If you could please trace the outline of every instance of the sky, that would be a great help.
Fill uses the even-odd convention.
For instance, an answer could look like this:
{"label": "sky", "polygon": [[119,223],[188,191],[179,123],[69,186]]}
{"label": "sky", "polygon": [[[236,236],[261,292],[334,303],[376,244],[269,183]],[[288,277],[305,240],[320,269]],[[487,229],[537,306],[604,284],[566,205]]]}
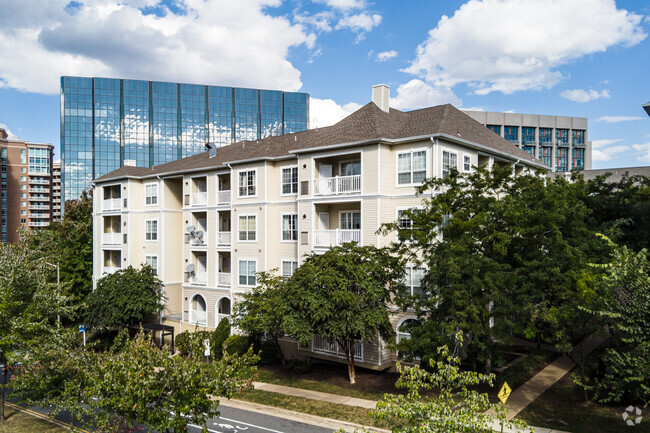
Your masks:
{"label": "sky", "polygon": [[371,101],[371,85],[385,83],[391,87],[391,108],[410,110],[446,103],[465,109],[585,117],[589,121],[588,138],[593,142],[593,169],[650,165],[650,119],[640,106],[650,99],[650,2],[635,0],[401,0],[19,0],[0,0],[0,125],[12,135],[31,142],[49,142],[55,145],[55,160],[59,160],[60,114],[60,75],[95,76],[298,91],[310,93],[310,127],[328,126]]}

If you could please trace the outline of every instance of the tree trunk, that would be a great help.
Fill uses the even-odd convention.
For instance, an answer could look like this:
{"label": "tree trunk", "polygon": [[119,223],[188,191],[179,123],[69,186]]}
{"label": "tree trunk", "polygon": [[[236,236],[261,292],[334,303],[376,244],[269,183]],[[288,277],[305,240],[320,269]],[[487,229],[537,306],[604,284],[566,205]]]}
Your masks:
{"label": "tree trunk", "polygon": [[354,363],[354,339],[345,339],[345,344],[344,348],[348,365],[348,371],[350,384],[356,384],[356,375]]}
{"label": "tree trunk", "polygon": [[488,354],[484,362],[484,373],[487,374],[491,374],[491,370],[492,366],[491,358]]}
{"label": "tree trunk", "polygon": [[585,358],[584,349],[584,342],[585,338],[583,338],[580,344],[580,363],[581,379],[583,384],[582,389],[583,387],[583,393],[584,401],[589,404],[589,399],[586,387],[585,388],[586,382],[585,361],[584,356]]}
{"label": "tree trunk", "polygon": [[4,366],[3,369],[3,382],[0,399],[0,422],[4,422],[5,420],[5,390],[7,382],[8,370],[6,359],[4,359],[3,362]]}

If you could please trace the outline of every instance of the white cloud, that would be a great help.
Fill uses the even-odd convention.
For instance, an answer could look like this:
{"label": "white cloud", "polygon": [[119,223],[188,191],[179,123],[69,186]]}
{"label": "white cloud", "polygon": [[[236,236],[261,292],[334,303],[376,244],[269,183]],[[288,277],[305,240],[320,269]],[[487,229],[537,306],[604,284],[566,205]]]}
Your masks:
{"label": "white cloud", "polygon": [[621,145],[617,146],[613,146],[608,148],[592,149],[592,161],[609,161],[613,158],[618,154],[629,151],[630,147],[626,145]]}
{"label": "white cloud", "polygon": [[312,27],[319,32],[328,32],[332,30],[330,23],[334,16],[333,12],[327,11],[324,11],[309,15],[308,11],[301,14],[297,12],[294,15],[294,21],[300,24],[308,25]]}
{"label": "white cloud", "polygon": [[449,103],[456,106],[461,105],[461,100],[457,98],[450,88],[442,86],[432,86],[421,80],[415,79],[401,85],[397,89],[397,96],[390,99],[390,106],[400,110],[406,110],[422,108],[437,105]]}
{"label": "white cloud", "polygon": [[593,140],[592,143],[592,148],[595,149],[599,148],[613,144],[623,141],[623,139],[622,138],[618,138],[616,139],[607,139]]}
{"label": "white cloud", "polygon": [[347,15],[340,19],[336,26],[336,29],[349,29],[356,32],[361,32],[363,31],[368,32],[381,23],[382,16],[378,14],[372,14],[364,12],[354,15]]}
{"label": "white cloud", "polygon": [[631,146],[637,151],[641,153],[637,158],[637,160],[650,163],[650,142],[646,142],[648,143],[640,144],[635,144]]}
{"label": "white cloud", "polygon": [[592,89],[588,90],[578,89],[566,89],[560,93],[560,96],[564,98],[575,102],[584,103],[593,100],[601,98],[609,98],[610,96],[608,90],[603,90],[600,92]]}
{"label": "white cloud", "polygon": [[356,111],[362,107],[360,104],[351,102],[341,106],[331,99],[321,99],[310,97],[310,128],[323,127],[333,125],[345,117]]}
{"label": "white cloud", "polygon": [[270,8],[280,5],[280,0],[216,0],[208,2],[201,0],[186,0],[179,5],[185,9],[177,15],[164,6],[160,6],[165,12],[160,16],[144,13],[136,7],[153,4],[147,0],[132,2],[120,0],[88,0],[70,13],[64,11],[70,0],[24,1],[0,0],[3,12],[0,16],[0,52],[7,53],[0,63],[0,87],[10,87],[25,91],[54,94],[59,92],[59,75],[103,76],[162,80],[295,90],[301,87],[300,73],[288,59],[289,48],[302,45],[313,49],[316,37],[303,23],[290,23],[284,16],[272,16]]}
{"label": "white cloud", "polygon": [[398,52],[394,50],[389,50],[391,51],[386,51],[378,53],[377,53],[375,62],[384,62],[398,56]]}
{"label": "white cloud", "polygon": [[9,139],[18,139],[18,136],[17,136],[10,130],[8,126],[2,123],[0,123],[0,129],[4,129],[7,134]]}
{"label": "white cloud", "polygon": [[615,123],[616,123],[628,121],[641,120],[642,118],[643,117],[633,116],[603,116],[595,120],[598,122]]}
{"label": "white cloud", "polygon": [[522,90],[549,88],[564,78],[558,67],[589,54],[603,52],[616,45],[631,46],[640,43],[646,36],[640,24],[642,16],[617,8],[614,0],[470,0],[458,9],[452,17],[443,16],[424,42],[418,48],[416,58],[404,71],[418,76],[428,82],[451,87],[459,83],[467,83],[476,94],[487,94],[495,90],[508,94]]}
{"label": "white cloud", "polygon": [[365,8],[366,4],[365,0],[314,0],[315,3],[323,3],[335,9],[346,10],[357,9],[361,9]]}

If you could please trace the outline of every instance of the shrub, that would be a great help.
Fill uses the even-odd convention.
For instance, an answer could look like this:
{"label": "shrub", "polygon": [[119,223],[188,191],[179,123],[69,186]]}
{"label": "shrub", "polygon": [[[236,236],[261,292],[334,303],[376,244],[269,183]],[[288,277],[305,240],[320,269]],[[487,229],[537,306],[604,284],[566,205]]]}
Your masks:
{"label": "shrub", "polygon": [[301,374],[305,374],[311,372],[311,364],[309,360],[291,359],[286,362],[286,368],[290,371],[294,373]]}
{"label": "shrub", "polygon": [[261,344],[260,358],[259,365],[274,366],[280,361],[280,351],[277,343],[270,341],[266,341]]}
{"label": "shrub", "polygon": [[249,341],[248,337],[240,335],[232,335],[228,337],[224,343],[224,347],[226,351],[230,354],[236,354],[241,356],[246,353],[251,345]]}
{"label": "shrub", "polygon": [[215,360],[221,358],[222,354],[222,350],[224,342],[230,337],[231,327],[228,319],[224,317],[219,323],[217,327],[211,334],[210,340],[212,355]]}
{"label": "shrub", "polygon": [[188,356],[190,352],[190,335],[189,331],[184,331],[175,336],[175,346],[179,353],[184,356]]}

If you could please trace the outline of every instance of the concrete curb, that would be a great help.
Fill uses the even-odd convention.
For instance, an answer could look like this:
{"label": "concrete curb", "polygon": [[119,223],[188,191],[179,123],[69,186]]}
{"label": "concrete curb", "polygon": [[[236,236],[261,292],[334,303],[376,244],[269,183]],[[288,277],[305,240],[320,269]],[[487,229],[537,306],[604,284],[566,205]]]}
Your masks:
{"label": "concrete curb", "polygon": [[338,430],[342,428],[351,433],[355,429],[360,429],[365,427],[369,432],[384,433],[392,433],[388,430],[371,427],[366,427],[359,424],[327,418],[279,408],[274,406],[270,406],[253,403],[241,400],[232,399],[230,400],[221,400],[219,405],[261,413],[271,416],[281,417],[294,421],[332,429],[334,431]]}

